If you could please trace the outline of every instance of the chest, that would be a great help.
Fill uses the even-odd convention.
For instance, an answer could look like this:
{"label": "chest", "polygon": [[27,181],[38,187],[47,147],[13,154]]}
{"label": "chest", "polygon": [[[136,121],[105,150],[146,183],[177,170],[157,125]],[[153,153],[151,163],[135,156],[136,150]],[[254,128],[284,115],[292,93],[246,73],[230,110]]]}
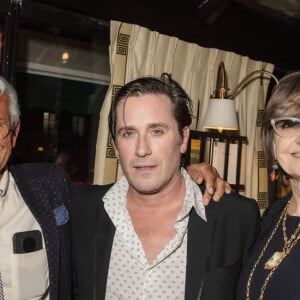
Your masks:
{"label": "chest", "polygon": [[177,216],[179,212],[177,209],[165,212],[164,210],[160,211],[134,210],[129,210],[129,213],[134,230],[138,237],[141,243],[147,259],[150,264],[154,259],[174,237],[176,233],[175,226]]}
{"label": "chest", "polygon": [[[28,207],[25,203],[18,190],[12,188],[7,191],[5,200],[2,204],[0,211],[0,247],[1,251],[0,262],[0,267],[5,299],[32,299],[35,297],[43,295],[49,284],[48,264],[46,251],[41,228],[39,224]],[[42,236],[42,246],[35,251],[22,252],[23,247],[27,245],[25,242],[21,243],[22,239],[26,240],[30,240],[30,236],[32,230],[39,231]],[[38,240],[38,236],[34,236],[34,239]],[[24,233],[23,237],[19,233]]]}
{"label": "chest", "polygon": [[109,265],[106,290],[106,295],[105,299],[184,299],[186,275],[187,243],[187,237],[184,237],[182,242],[177,244],[171,242],[155,259],[153,264],[148,263],[144,256],[143,249],[139,248],[139,243],[135,240],[126,242],[120,233],[116,231],[113,242]]}

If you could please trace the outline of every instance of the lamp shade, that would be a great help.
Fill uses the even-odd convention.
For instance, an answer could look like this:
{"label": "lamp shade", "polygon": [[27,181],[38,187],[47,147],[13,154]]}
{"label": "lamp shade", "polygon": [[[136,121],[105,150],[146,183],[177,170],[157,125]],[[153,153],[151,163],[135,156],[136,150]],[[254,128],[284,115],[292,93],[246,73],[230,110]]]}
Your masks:
{"label": "lamp shade", "polygon": [[230,99],[211,99],[208,106],[205,119],[203,125],[206,129],[216,129],[220,131],[225,130],[238,130],[238,124],[234,101]]}

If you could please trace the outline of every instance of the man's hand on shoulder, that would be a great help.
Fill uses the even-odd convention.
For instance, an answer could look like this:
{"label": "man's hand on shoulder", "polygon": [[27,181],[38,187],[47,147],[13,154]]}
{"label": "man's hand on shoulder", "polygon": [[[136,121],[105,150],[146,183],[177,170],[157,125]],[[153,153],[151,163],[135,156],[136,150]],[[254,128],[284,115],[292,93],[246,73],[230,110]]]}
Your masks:
{"label": "man's hand on shoulder", "polygon": [[218,201],[220,200],[224,193],[230,194],[232,190],[230,184],[222,179],[219,175],[216,169],[207,163],[203,162],[204,163],[194,164],[187,166],[187,170],[189,174],[194,181],[199,184],[205,183],[205,191],[203,195],[203,204],[208,205],[211,200]]}

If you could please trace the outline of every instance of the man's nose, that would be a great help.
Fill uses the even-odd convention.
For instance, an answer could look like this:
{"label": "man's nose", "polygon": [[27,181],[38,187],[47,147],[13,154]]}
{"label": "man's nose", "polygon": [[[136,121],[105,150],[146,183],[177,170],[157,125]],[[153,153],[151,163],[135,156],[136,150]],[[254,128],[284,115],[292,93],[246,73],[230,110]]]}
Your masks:
{"label": "man's nose", "polygon": [[137,140],[136,155],[143,157],[144,156],[151,154],[151,148],[149,138],[147,135],[140,135]]}

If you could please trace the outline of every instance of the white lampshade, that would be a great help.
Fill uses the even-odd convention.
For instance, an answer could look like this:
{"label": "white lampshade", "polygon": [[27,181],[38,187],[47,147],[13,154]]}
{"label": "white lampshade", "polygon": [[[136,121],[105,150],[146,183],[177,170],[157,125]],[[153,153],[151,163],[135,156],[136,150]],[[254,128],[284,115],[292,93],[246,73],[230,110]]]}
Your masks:
{"label": "white lampshade", "polygon": [[228,99],[211,99],[208,106],[205,119],[203,125],[206,129],[216,129],[220,131],[225,130],[238,130],[238,125],[237,116],[235,108],[234,100]]}

